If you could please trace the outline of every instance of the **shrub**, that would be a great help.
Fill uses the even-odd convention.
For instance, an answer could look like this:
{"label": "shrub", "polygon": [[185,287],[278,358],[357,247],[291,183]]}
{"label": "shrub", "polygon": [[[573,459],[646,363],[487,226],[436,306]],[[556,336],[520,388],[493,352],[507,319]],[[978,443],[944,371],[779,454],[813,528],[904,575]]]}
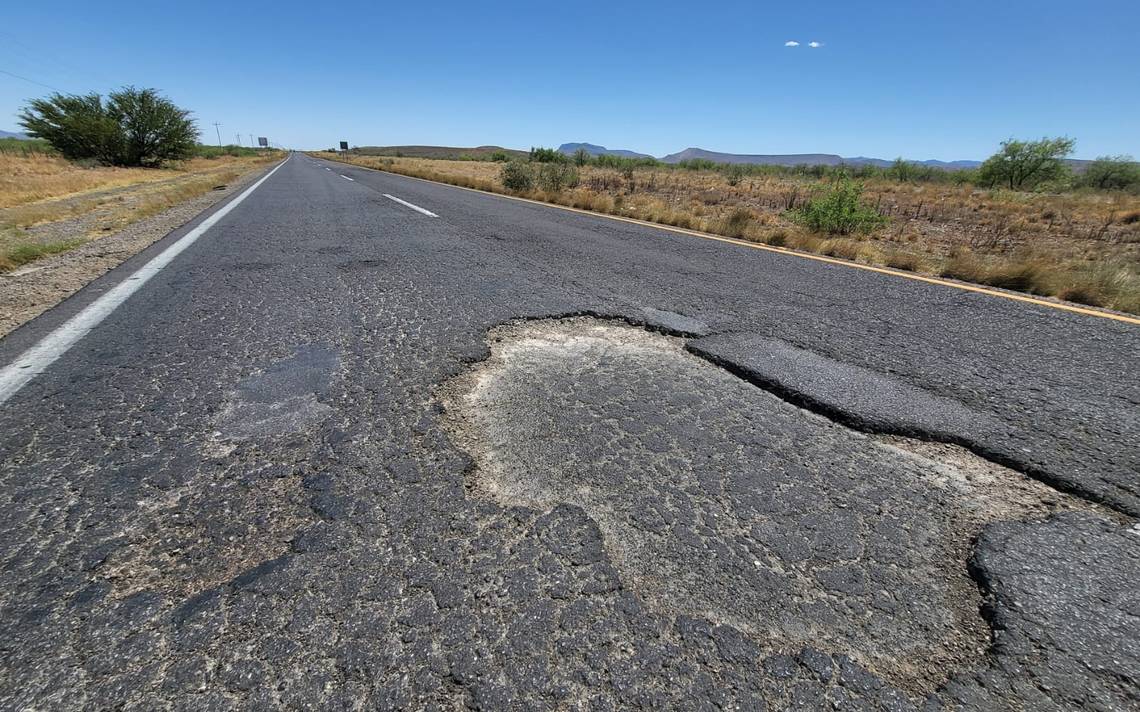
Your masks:
{"label": "shrub", "polygon": [[1140,188],[1140,163],[1135,162],[1131,156],[1122,155],[1113,157],[1107,156],[1099,157],[1089,165],[1079,181],[1081,185],[1103,190],[1123,190]]}
{"label": "shrub", "polygon": [[575,151],[573,158],[575,165],[581,167],[587,165],[590,161],[590,154],[584,148],[580,148]]}
{"label": "shrub", "polygon": [[885,265],[892,268],[908,271],[918,271],[920,264],[919,257],[911,253],[899,252],[892,252],[885,258]]}
{"label": "shrub", "polygon": [[1049,273],[1049,267],[1034,259],[1004,261],[991,267],[983,276],[983,283],[997,287],[1017,291],[1045,294],[1047,291],[1043,286]]}
{"label": "shrub", "polygon": [[97,93],[79,96],[52,95],[45,99],[32,99],[19,115],[19,122],[31,136],[45,139],[69,160],[94,159],[110,165],[155,167],[169,161],[189,158],[195,148],[198,131],[189,111],[179,108],[155,90],[128,87],[110,93],[106,101]]}
{"label": "shrub", "polygon": [[791,217],[815,232],[844,235],[860,232],[870,232],[888,223],[887,218],[871,207],[864,204],[862,200],[862,185],[846,178],[841,178],[834,182],[823,197],[813,199],[802,207],[791,211]]}
{"label": "shrub", "polygon": [[522,192],[529,190],[534,186],[534,177],[533,172],[530,166],[520,161],[510,161],[502,167],[500,176],[504,187],[511,191]]}
{"label": "shrub", "polygon": [[0,138],[0,154],[19,154],[23,156],[42,155],[53,155],[58,152],[46,141],[42,139],[22,139],[8,137],[10,138]]}
{"label": "shrub", "polygon": [[851,240],[842,238],[832,239],[825,241],[819,251],[824,255],[854,261],[858,256],[858,245]]}
{"label": "shrub", "polygon": [[887,175],[894,180],[901,182],[908,182],[915,178],[918,171],[918,165],[907,161],[899,156],[893,163],[891,167],[887,169]]}
{"label": "shrub", "polygon": [[539,187],[550,192],[559,192],[565,188],[578,186],[579,174],[577,168],[567,163],[541,163],[539,169],[537,179]]}
{"label": "shrub", "polygon": [[769,245],[779,247],[785,246],[787,242],[787,233],[783,230],[776,230],[767,236],[765,242]]}
{"label": "shrub", "polygon": [[726,180],[730,186],[734,186],[738,185],[742,178],[748,174],[747,167],[741,164],[730,164],[725,168],[724,173]]}
{"label": "shrub", "polygon": [[1040,184],[1061,179],[1069,170],[1062,160],[1073,152],[1075,144],[1074,139],[1062,138],[1044,138],[1038,141],[1022,141],[1010,139],[1002,143],[999,151],[984,162],[978,173],[979,182],[990,187],[1002,185],[1012,190],[1032,189]]}
{"label": "shrub", "polygon": [[736,238],[741,238],[745,236],[748,226],[752,222],[753,216],[749,210],[742,208],[736,208],[727,217],[724,221],[720,231],[724,235]]}
{"label": "shrub", "polygon": [[505,163],[509,161],[510,159],[509,155],[504,151],[495,151],[490,154],[489,160],[493,162],[500,162]]}
{"label": "shrub", "polygon": [[201,158],[214,159],[224,156],[240,157],[245,156],[256,156],[261,155],[266,149],[259,149],[231,144],[224,146],[195,145],[192,155]]}
{"label": "shrub", "polygon": [[570,159],[564,154],[556,149],[537,147],[539,148],[532,147],[530,152],[529,159],[531,162],[544,163],[566,163]]}

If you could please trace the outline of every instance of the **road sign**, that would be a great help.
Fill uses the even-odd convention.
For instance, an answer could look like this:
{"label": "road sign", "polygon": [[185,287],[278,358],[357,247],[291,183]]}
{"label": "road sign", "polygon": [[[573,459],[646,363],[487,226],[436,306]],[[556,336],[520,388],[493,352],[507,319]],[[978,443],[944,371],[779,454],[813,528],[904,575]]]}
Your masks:
{"label": "road sign", "polygon": [[268,147],[268,139],[265,137],[259,137],[258,140],[258,145],[261,147]]}
{"label": "road sign", "polygon": [[347,141],[341,141],[340,144],[340,149],[346,151],[348,150],[349,145]]}

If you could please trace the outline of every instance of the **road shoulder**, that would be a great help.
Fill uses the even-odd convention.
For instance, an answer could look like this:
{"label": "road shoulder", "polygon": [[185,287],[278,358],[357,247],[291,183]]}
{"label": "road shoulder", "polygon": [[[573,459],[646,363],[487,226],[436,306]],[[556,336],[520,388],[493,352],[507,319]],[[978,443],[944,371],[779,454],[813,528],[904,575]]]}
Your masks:
{"label": "road shoulder", "polygon": [[239,193],[278,163],[269,165],[253,168],[225,186],[181,203],[160,213],[133,223],[117,232],[86,243],[73,250],[40,260],[0,276],[0,339],[63,302],[100,277],[108,273],[143,250]]}

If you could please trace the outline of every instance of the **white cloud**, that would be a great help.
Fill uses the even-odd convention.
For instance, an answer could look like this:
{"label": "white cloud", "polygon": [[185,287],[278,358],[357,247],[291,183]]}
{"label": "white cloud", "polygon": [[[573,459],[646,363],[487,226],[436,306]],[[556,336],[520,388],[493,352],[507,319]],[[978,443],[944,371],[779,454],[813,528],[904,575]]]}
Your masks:
{"label": "white cloud", "polygon": [[818,48],[823,46],[822,42],[815,41],[811,41],[810,43],[809,41],[809,47],[814,48]]}
{"label": "white cloud", "polygon": [[792,40],[784,43],[785,48],[786,47],[796,47],[800,45],[801,44],[797,41]]}

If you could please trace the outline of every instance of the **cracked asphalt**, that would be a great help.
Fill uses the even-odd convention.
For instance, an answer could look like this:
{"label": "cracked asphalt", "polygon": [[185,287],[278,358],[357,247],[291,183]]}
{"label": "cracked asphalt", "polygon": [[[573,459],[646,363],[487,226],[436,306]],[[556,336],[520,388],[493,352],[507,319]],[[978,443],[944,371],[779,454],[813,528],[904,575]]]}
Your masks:
{"label": "cracked asphalt", "polygon": [[[1135,709],[1140,707],[1140,447],[1140,331],[1134,326],[538,206],[297,155],[55,363],[0,407],[0,707],[7,709],[926,709]],[[0,342],[0,362],[8,362],[178,237],[176,233]],[[428,210],[436,219],[388,199],[386,193]]]}

